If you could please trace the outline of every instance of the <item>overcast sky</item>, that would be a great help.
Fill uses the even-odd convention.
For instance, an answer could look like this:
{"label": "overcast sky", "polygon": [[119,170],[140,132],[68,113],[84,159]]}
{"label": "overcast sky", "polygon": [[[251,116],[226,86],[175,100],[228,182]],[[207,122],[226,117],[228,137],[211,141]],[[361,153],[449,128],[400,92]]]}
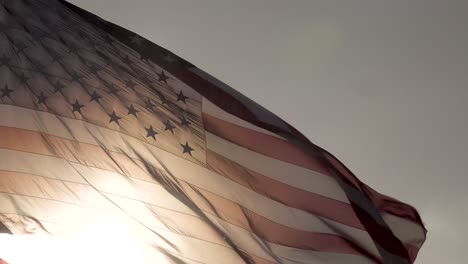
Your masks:
{"label": "overcast sky", "polygon": [[438,0],[389,0],[341,0],[132,0],[69,0],[79,6],[140,34],[184,58],[253,99],[290,123],[308,136],[312,141],[332,152],[353,170],[358,177],[379,191],[414,205],[420,211],[429,231],[428,238],[419,255],[417,264],[466,263],[468,255],[466,220],[468,216],[468,176],[466,172],[468,141],[468,1]]}

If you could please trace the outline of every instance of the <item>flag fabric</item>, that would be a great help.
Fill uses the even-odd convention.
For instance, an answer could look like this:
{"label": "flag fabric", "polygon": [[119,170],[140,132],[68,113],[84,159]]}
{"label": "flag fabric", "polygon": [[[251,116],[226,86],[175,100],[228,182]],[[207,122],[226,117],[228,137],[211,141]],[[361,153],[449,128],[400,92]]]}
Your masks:
{"label": "flag fabric", "polygon": [[[64,1],[52,0],[4,0],[0,8],[0,232],[15,236],[22,235],[80,239],[94,245],[94,249],[115,246],[115,253],[128,250],[130,263],[288,264],[305,263],[413,263],[425,239],[426,231],[416,210],[409,205],[378,193],[363,183],[329,152],[315,145],[293,127],[257,104],[178,56],[138,35],[113,24]],[[120,244],[130,240],[135,241],[133,251]]]}

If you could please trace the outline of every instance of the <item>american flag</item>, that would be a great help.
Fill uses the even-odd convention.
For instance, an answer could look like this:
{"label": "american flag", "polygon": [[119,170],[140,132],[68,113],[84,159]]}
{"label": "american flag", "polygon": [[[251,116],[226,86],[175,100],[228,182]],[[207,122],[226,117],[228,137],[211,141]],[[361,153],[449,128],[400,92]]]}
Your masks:
{"label": "american flag", "polygon": [[[0,231],[13,239],[22,235],[47,239],[51,237],[93,245],[90,250],[111,250],[102,258],[92,254],[84,257],[87,263],[179,263],[234,264],[241,263],[264,264],[333,263],[413,263],[425,239],[426,231],[417,212],[413,207],[378,193],[360,181],[330,153],[315,145],[290,125],[244,96],[178,56],[138,35],[102,19],[64,1],[52,0],[3,0],[0,7]],[[16,256],[0,247],[0,256],[13,264]],[[72,248],[67,264],[84,252],[81,248]],[[53,252],[61,253],[63,242]]]}

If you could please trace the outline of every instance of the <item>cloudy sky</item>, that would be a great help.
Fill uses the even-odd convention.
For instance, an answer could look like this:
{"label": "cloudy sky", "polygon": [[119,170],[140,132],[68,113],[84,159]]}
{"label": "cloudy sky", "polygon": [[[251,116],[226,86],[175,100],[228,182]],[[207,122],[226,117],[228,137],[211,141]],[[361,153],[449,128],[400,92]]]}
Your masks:
{"label": "cloudy sky", "polygon": [[306,134],[312,141],[334,153],[364,181],[379,191],[415,205],[420,211],[429,231],[428,239],[419,256],[417,264],[466,263],[468,252],[465,243],[468,232],[464,224],[468,215],[468,176],[466,172],[468,143],[468,39],[468,0],[394,0],[390,1],[360,0],[346,1],[322,0],[69,0],[75,4],[142,35],[193,63],[256,101],[281,117]]}

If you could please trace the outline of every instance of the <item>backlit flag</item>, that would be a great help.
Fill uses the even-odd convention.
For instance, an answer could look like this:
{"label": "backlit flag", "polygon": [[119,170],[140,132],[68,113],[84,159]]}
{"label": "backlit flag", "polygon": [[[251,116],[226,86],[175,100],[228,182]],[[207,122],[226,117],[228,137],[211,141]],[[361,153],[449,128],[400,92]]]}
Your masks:
{"label": "backlit flag", "polygon": [[11,264],[24,263],[27,256],[47,252],[45,263],[146,263],[211,264],[384,263],[401,264],[412,263],[425,239],[426,231],[417,212],[413,207],[378,193],[360,181],[331,154],[312,143],[294,128],[257,104],[183,59],[137,35],[63,1],[51,0],[4,0],[0,7],[0,230],[10,242],[0,244],[0,256]]}

